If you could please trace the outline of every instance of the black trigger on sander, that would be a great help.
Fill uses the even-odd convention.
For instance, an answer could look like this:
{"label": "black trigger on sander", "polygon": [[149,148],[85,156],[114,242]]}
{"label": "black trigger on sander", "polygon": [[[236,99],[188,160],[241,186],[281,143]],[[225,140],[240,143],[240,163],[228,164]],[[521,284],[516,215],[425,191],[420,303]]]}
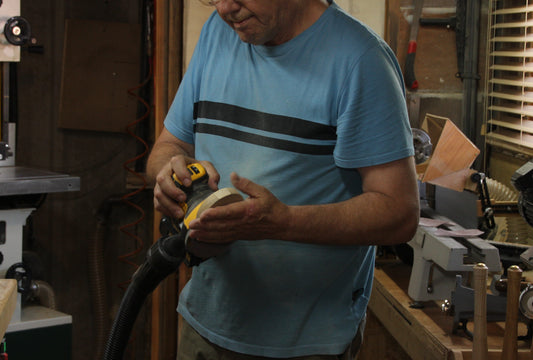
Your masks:
{"label": "black trigger on sander", "polygon": [[203,243],[188,236],[189,225],[191,221],[197,218],[206,210],[214,207],[226,205],[243,200],[242,195],[234,188],[224,188],[214,191],[208,186],[208,175],[204,167],[198,163],[188,164],[187,168],[191,176],[191,186],[184,186],[174,173],[172,176],[175,185],[185,192],[187,198],[186,202],[179,204],[185,214],[180,227],[180,234],[184,239],[186,250],[186,256],[185,261],[188,266],[194,266],[209,258],[220,254],[226,250],[229,244],[211,244]]}

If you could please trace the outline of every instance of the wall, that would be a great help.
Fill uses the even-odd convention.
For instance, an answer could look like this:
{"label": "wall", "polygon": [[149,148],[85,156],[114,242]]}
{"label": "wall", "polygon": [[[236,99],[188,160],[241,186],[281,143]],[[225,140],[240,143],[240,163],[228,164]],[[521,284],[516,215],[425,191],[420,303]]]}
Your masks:
{"label": "wall", "polygon": [[[148,212],[146,218],[127,230],[140,235],[140,241],[120,232],[120,227],[139,219],[139,212],[115,200],[132,190],[126,188],[127,171],[123,167],[126,161],[138,154],[137,140],[123,133],[63,129],[58,127],[65,19],[81,19],[136,24],[140,23],[140,0],[71,1],[61,0],[21,0],[21,13],[30,23],[38,45],[43,45],[43,54],[22,51],[22,61],[18,65],[18,123],[17,164],[81,177],[81,191],[70,193],[50,194],[40,208],[35,211],[26,232],[25,249],[38,253],[43,268],[42,279],[50,283],[56,292],[58,310],[73,316],[73,343],[75,360],[94,358],[96,346],[95,310],[91,298],[89,269],[90,251],[95,242],[98,221],[95,215],[106,199],[114,199],[104,227],[106,237],[103,246],[105,261],[105,288],[109,297],[104,311],[108,323],[113,317],[123,292],[117,285],[131,278],[134,268],[118,259],[140,247],[143,252],[130,258],[133,263],[141,263],[146,246],[152,242],[151,195],[149,190],[144,191],[133,200]],[[144,313],[138,321],[135,346],[138,359],[150,358],[145,351],[149,344],[146,334],[150,329]],[[113,121],[106,112],[96,115]],[[79,72],[90,78],[91,74],[80,68]],[[140,80],[140,76],[132,81],[131,86],[137,85]],[[106,94],[108,89],[102,88],[102,94]],[[97,62],[105,59],[95,58]]]}

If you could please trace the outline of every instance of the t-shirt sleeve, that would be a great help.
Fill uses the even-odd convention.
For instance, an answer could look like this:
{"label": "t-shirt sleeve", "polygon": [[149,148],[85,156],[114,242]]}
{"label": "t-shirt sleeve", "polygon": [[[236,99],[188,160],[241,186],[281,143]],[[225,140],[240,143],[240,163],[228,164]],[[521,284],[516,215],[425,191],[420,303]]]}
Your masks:
{"label": "t-shirt sleeve", "polygon": [[356,168],[382,164],[410,156],[414,154],[412,136],[407,113],[403,80],[399,67],[392,52],[384,45],[377,44],[371,47],[357,59],[355,59],[351,75],[347,77],[344,88],[341,94],[337,131],[337,144],[334,154],[336,163],[339,167],[348,168]]}
{"label": "t-shirt sleeve", "polygon": [[206,57],[206,52],[209,47],[210,35],[210,29],[213,25],[214,27],[216,12],[213,13],[203,26],[201,33],[190,62],[171,105],[164,122],[164,126],[168,131],[181,140],[191,144],[194,143],[195,105],[198,102],[202,77],[203,62]]}

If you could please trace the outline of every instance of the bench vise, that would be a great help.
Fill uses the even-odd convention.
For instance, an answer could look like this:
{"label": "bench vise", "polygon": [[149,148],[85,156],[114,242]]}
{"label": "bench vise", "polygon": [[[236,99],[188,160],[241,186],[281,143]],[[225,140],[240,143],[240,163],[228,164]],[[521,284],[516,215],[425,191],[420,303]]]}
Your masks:
{"label": "bench vise", "polygon": [[[456,287],[456,275],[461,275],[468,280],[467,274],[473,271],[473,266],[477,263],[483,262],[488,268],[489,272],[502,272],[502,267],[498,249],[485,240],[478,237],[470,237],[442,236],[438,235],[438,228],[419,225],[416,234],[408,244],[413,250],[413,263],[408,290],[409,296],[416,302],[435,300],[449,300]],[[449,219],[430,210],[424,210],[423,216],[438,220],[446,225],[446,230],[455,231],[466,230]]]}

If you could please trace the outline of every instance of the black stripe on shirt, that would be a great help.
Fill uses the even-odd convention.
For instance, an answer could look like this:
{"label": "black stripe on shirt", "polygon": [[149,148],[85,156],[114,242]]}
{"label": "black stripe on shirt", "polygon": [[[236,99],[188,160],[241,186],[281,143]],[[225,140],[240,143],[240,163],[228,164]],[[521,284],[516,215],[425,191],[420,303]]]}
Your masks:
{"label": "black stripe on shirt", "polygon": [[299,153],[311,155],[333,155],[334,145],[319,145],[309,144],[273,138],[229,128],[224,126],[201,123],[195,125],[195,132],[220,136],[257,145],[280,150],[284,150]]}
{"label": "black stripe on shirt", "polygon": [[195,104],[195,119],[203,118],[227,122],[252,128],[276,134],[282,134],[289,135],[306,139],[323,140],[336,140],[336,127],[327,125],[319,124],[311,121],[285,116],[271,114],[248,109],[232,105],[221,103],[205,101],[201,101]]}

